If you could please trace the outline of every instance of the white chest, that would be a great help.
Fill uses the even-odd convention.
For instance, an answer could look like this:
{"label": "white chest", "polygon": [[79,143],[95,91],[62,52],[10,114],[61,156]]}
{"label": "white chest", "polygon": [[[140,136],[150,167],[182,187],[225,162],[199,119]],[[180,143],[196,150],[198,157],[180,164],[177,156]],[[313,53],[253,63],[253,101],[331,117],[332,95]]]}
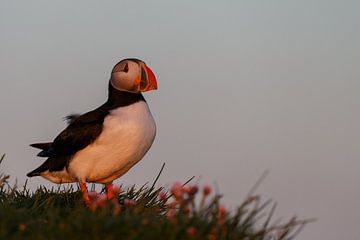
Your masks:
{"label": "white chest", "polygon": [[69,165],[69,174],[76,178],[92,182],[109,182],[119,177],[125,173],[144,156],[151,146],[154,140],[156,132],[156,126],[147,104],[142,101],[131,105],[112,110],[109,115],[105,117],[101,134],[92,144],[75,154]]}

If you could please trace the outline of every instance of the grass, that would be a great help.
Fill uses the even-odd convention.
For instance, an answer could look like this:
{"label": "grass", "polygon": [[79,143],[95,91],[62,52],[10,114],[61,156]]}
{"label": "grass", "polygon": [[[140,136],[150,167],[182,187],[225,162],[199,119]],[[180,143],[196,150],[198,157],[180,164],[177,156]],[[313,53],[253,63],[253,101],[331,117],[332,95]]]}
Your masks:
{"label": "grass", "polygon": [[206,239],[210,240],[221,239],[256,240],[287,240],[294,239],[299,232],[309,221],[292,218],[286,222],[271,221],[276,206],[269,201],[262,202],[259,196],[248,196],[246,200],[240,204],[235,211],[229,211],[220,203],[221,195],[211,194],[211,189],[208,185],[201,188],[195,185],[175,183],[169,190],[160,187],[155,189],[155,183],[162,171],[151,186],[145,185],[138,188],[134,186],[124,191],[119,189],[118,198],[111,200],[107,200],[102,193],[91,193],[93,204],[90,210],[84,204],[79,190],[74,188],[66,189],[61,187],[50,189],[41,186],[35,191],[31,191],[25,186],[21,188],[9,186],[9,176],[3,173],[0,174],[0,239],[170,239]]}

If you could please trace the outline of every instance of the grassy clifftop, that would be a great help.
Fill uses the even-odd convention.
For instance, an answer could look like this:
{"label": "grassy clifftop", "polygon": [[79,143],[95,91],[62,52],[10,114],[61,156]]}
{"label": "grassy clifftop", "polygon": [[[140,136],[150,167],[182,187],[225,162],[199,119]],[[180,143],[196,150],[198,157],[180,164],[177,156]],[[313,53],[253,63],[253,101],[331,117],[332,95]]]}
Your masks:
{"label": "grassy clifftop", "polygon": [[176,183],[168,190],[161,188],[156,188],[152,185],[145,185],[139,188],[134,187],[124,190],[119,189],[116,199],[108,201],[103,193],[90,192],[93,203],[90,209],[84,206],[79,189],[65,189],[60,187],[56,189],[47,189],[41,186],[34,192],[29,191],[26,187],[19,188],[8,185],[9,176],[0,173],[0,239],[206,239],[210,240],[219,239],[264,240],[294,239],[296,235],[307,222],[293,218],[283,223],[272,223],[271,218],[275,208],[269,201],[263,203],[258,196],[250,196],[234,211],[229,212],[220,202],[220,195],[212,194],[210,186],[200,187],[189,184]]}

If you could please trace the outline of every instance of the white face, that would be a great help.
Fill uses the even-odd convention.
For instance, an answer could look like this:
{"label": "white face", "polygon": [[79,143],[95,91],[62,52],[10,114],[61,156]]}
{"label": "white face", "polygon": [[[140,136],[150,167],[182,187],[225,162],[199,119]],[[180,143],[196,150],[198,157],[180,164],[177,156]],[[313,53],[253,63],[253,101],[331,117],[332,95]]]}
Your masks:
{"label": "white face", "polygon": [[117,89],[117,90],[133,92],[139,92],[138,84],[139,86],[141,79],[141,68],[140,63],[135,62],[135,61],[128,60],[124,60],[120,62],[114,67],[114,68],[111,75],[111,79],[110,81],[113,87]]}
{"label": "white face", "polygon": [[110,82],[113,87],[118,90],[122,91],[126,91],[135,93],[144,92],[157,89],[157,81],[155,76],[151,69],[142,61],[137,59],[125,59],[116,64],[112,71],[111,76]]}

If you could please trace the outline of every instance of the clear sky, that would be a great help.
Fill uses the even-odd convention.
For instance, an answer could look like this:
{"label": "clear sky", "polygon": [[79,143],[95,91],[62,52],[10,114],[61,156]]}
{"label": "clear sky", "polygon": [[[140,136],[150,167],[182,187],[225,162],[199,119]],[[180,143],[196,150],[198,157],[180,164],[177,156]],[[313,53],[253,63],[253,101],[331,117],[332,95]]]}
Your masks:
{"label": "clear sky", "polygon": [[[40,164],[44,160],[36,157],[36,150],[27,147],[29,143],[52,140],[66,125],[61,119],[69,113],[82,113],[93,109],[106,101],[108,78],[115,62],[127,57],[141,58],[152,68],[158,78],[159,90],[145,94],[158,126],[157,138],[148,155],[126,175],[116,182],[126,184],[141,184],[154,179],[162,163],[166,161],[166,168],[158,183],[168,184],[176,180],[184,181],[194,175],[200,183],[217,183],[227,205],[235,207],[265,170],[269,169],[269,175],[258,190],[264,199],[273,198],[279,202],[278,215],[289,219],[294,213],[300,217],[316,217],[319,221],[308,226],[297,239],[359,239],[360,205],[360,46],[360,1],[309,0],[299,1],[184,1],[28,1],[0,0],[0,108],[1,112],[0,137],[0,152],[8,153],[1,169],[23,184],[27,172]],[[33,178],[28,180],[31,187],[48,183],[40,178]]]}

